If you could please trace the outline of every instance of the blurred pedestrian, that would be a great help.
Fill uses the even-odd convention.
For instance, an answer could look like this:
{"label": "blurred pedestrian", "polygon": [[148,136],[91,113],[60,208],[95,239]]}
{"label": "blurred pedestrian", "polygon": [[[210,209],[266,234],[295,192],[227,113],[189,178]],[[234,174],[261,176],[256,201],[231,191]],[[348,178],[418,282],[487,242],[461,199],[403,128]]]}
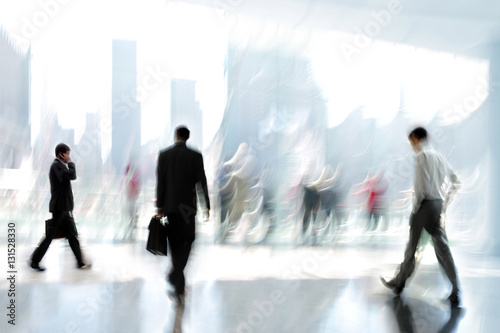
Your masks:
{"label": "blurred pedestrian", "polygon": [[188,260],[192,244],[195,239],[195,218],[197,211],[196,185],[200,184],[203,192],[206,209],[206,219],[209,215],[210,203],[202,154],[187,147],[186,142],[190,136],[190,131],[184,126],[178,126],[175,131],[175,144],[159,153],[157,168],[157,215],[166,216],[168,221],[167,228],[167,235],[172,261],[172,266],[167,278],[175,291],[169,295],[181,304],[184,300],[185,290],[185,282],[184,269]]}
{"label": "blurred pedestrian", "polygon": [[83,269],[90,268],[90,264],[86,264],[83,260],[77,231],[72,212],[74,207],[74,200],[71,185],[71,181],[76,179],[76,168],[70,157],[70,149],[65,143],[61,143],[56,146],[55,151],[56,157],[51,166],[49,176],[51,191],[51,197],[49,205],[49,210],[52,214],[52,220],[49,228],[46,228],[46,233],[45,237],[33,253],[31,257],[31,268],[43,272],[45,268],[39,265],[50,245],[57,231],[62,231],[67,239],[72,250],[76,258],[78,268]]}
{"label": "blurred pedestrian", "polygon": [[[390,281],[381,278],[382,283],[398,295],[404,290],[407,280],[413,272],[415,267],[415,254],[423,228],[429,233],[432,238],[436,255],[440,265],[444,270],[452,286],[452,291],[448,298],[452,307],[456,307],[460,305],[458,279],[455,264],[449,247],[446,233],[441,224],[441,213],[445,211],[453,195],[456,191],[460,183],[456,175],[445,158],[431,147],[427,139],[427,132],[423,127],[418,127],[409,134],[409,140],[416,154],[416,163],[412,212],[410,219],[410,225],[409,240],[405,252],[404,259],[399,268],[399,273]],[[448,188],[444,186],[447,179],[451,184]]]}

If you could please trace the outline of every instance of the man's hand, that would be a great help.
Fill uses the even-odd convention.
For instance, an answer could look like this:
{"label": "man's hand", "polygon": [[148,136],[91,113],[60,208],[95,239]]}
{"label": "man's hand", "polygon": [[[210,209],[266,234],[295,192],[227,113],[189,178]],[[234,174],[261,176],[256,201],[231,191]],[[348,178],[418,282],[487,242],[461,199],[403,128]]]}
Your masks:
{"label": "man's hand", "polygon": [[155,214],[159,217],[163,217],[164,215],[163,216],[163,212],[162,208],[157,208],[157,213]]}
{"label": "man's hand", "polygon": [[459,186],[460,185],[454,184],[450,189],[443,203],[442,212],[445,213],[448,207],[449,206],[458,190]]}
{"label": "man's hand", "polygon": [[449,201],[447,200],[443,202],[442,209],[442,214],[445,214],[449,204]]}
{"label": "man's hand", "polygon": [[210,210],[208,209],[204,211],[203,214],[203,221],[206,222],[209,220],[210,216]]}
{"label": "man's hand", "polygon": [[64,153],[60,153],[59,157],[61,161],[62,161],[67,164],[67,163],[71,162],[70,153],[70,151],[68,151]]}

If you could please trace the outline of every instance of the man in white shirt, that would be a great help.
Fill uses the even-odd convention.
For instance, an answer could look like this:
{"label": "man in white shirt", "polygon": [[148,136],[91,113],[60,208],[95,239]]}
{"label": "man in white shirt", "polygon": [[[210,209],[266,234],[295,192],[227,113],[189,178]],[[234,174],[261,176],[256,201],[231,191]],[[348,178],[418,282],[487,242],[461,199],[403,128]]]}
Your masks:
{"label": "man in white shirt", "polygon": [[444,270],[452,285],[452,291],[448,299],[452,307],[457,307],[459,303],[459,297],[458,278],[453,258],[449,248],[446,233],[441,224],[441,213],[445,211],[452,196],[456,191],[460,183],[457,177],[444,157],[433,149],[427,141],[427,132],[423,127],[419,127],[410,132],[409,139],[416,155],[415,179],[412,212],[410,219],[410,234],[403,261],[395,278],[389,281],[381,278],[382,283],[398,295],[403,291],[406,281],[414,271],[415,265],[415,254],[423,228],[431,235],[434,245],[436,255],[439,263]]}

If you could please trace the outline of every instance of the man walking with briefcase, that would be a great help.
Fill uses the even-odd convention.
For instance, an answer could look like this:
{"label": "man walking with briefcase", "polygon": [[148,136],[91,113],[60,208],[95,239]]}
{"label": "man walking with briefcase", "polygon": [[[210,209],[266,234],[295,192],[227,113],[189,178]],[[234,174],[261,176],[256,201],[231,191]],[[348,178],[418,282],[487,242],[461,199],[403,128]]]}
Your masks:
{"label": "man walking with briefcase", "polygon": [[74,207],[73,195],[70,181],[76,179],[76,170],[75,165],[70,158],[70,149],[66,144],[62,143],[56,146],[55,151],[56,158],[50,167],[49,177],[51,189],[51,197],[49,205],[49,210],[53,215],[52,220],[47,228],[45,237],[32,254],[30,267],[38,271],[43,271],[46,269],[39,265],[47,250],[58,230],[62,231],[67,239],[77,261],[77,267],[81,269],[90,268],[90,265],[84,263],[82,257],[76,226],[73,218],[72,211]]}
{"label": "man walking with briefcase", "polygon": [[157,168],[157,215],[167,217],[167,235],[172,261],[172,267],[167,279],[175,290],[175,298],[177,302],[182,303],[185,289],[184,269],[187,263],[193,242],[195,238],[195,217],[197,209],[196,184],[200,184],[203,192],[208,216],[210,205],[202,154],[189,148],[185,144],[191,133],[185,126],[178,126],[175,131],[175,144],[159,153]]}

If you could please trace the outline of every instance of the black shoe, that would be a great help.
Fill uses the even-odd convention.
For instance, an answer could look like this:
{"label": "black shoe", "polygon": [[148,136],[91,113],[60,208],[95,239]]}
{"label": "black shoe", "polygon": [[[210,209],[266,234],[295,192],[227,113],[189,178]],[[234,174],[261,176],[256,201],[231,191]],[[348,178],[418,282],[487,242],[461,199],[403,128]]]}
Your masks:
{"label": "black shoe", "polygon": [[171,300],[179,305],[183,305],[184,303],[184,294],[178,293],[174,291],[168,291],[167,294],[170,300]]}
{"label": "black shoe", "polygon": [[35,270],[40,272],[45,271],[45,268],[39,265],[39,263],[37,263],[31,262],[30,267]]}
{"label": "black shoe", "polygon": [[79,264],[78,265],[78,269],[90,269],[92,266],[92,264],[89,264],[81,263]]}
{"label": "black shoe", "polygon": [[399,296],[403,290],[404,287],[402,287],[397,285],[394,279],[387,281],[382,277],[380,277],[380,279],[383,285],[389,289],[395,294]]}
{"label": "black shoe", "polygon": [[452,293],[448,298],[450,305],[452,308],[456,308],[460,306],[460,299],[458,295],[458,293]]}

